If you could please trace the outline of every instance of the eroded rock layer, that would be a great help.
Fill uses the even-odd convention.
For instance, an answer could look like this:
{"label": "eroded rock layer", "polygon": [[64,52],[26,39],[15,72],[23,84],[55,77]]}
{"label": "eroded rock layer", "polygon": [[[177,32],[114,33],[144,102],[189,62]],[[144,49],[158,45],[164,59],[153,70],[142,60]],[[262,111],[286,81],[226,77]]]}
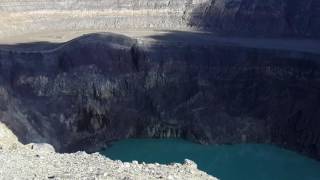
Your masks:
{"label": "eroded rock layer", "polygon": [[109,141],[129,137],[156,137],[160,138],[179,137],[203,143],[274,143],[303,153],[316,158],[320,158],[320,108],[320,75],[319,54],[308,52],[255,48],[207,43],[192,44],[177,42],[153,43],[113,34],[94,34],[84,36],[66,43],[58,45],[49,50],[36,51],[36,46],[50,46],[45,43],[35,44],[33,50],[17,50],[12,48],[0,50],[0,110],[1,120],[14,130],[22,142],[46,142],[54,145],[58,151],[95,150]]}
{"label": "eroded rock layer", "polygon": [[18,34],[59,31],[98,30],[157,30],[161,29],[182,30],[190,30],[201,29],[229,35],[262,36],[274,36],[307,37],[320,38],[320,1],[316,0],[90,0],[92,1],[83,0],[0,0],[0,19],[1,23],[0,32],[0,36],[14,36]]}
{"label": "eroded rock layer", "polygon": [[194,6],[195,7],[202,1],[178,0],[95,0],[91,1],[83,0],[56,0],[52,1],[44,0],[31,1],[19,0],[14,1],[0,0],[0,11],[2,26],[0,29],[0,36],[10,36],[10,35],[50,31],[74,31],[87,29],[92,30],[133,30],[176,29],[186,29],[187,25],[186,12]]}

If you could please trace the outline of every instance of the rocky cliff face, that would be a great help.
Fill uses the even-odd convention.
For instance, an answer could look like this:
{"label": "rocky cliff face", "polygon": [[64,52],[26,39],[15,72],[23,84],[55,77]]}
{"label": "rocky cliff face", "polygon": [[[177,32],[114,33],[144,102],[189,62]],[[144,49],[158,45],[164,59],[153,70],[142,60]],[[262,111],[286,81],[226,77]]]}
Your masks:
{"label": "rocky cliff face", "polygon": [[1,120],[11,127],[23,142],[35,141],[52,143],[58,151],[67,151],[96,149],[107,141],[130,137],[179,137],[203,143],[272,143],[281,145],[317,158],[320,158],[320,123],[318,119],[320,115],[320,75],[319,54],[286,50],[262,49],[226,45],[196,43],[192,45],[177,42],[167,43],[152,43],[112,34],[95,34],[82,37],[61,45],[54,49],[41,51],[26,51],[10,49],[0,51],[0,110]]}
{"label": "rocky cliff face", "polygon": [[251,36],[288,36],[311,37],[320,37],[320,33],[318,31],[320,28],[320,1],[316,0],[211,0],[204,3],[195,8],[191,16],[190,25],[203,28],[204,29],[208,29],[225,34],[229,34]]}
{"label": "rocky cliff face", "polygon": [[52,0],[54,1],[42,0],[33,1],[25,0],[0,0],[0,19],[1,23],[0,36],[14,36],[20,34],[59,31],[98,30],[102,31],[137,30],[160,30],[164,29],[179,30],[196,30],[200,29],[214,32],[226,35],[268,36],[308,37],[319,38],[320,20],[320,4],[318,0],[205,0],[95,0],[90,1],[82,0]]}

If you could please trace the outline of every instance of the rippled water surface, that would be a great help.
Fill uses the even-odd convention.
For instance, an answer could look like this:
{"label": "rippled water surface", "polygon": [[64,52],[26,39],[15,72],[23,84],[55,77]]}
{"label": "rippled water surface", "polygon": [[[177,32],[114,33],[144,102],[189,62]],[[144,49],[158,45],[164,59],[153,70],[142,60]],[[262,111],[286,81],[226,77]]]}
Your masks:
{"label": "rippled water surface", "polygon": [[212,145],[208,146],[196,144],[186,141],[178,139],[129,139],[116,142],[111,146],[101,153],[112,159],[126,161],[130,162],[135,160],[153,163],[154,162],[162,163],[181,162],[186,158],[194,161],[198,164],[198,168],[208,173],[217,177],[222,180],[320,180],[320,162],[311,159],[300,155],[294,152],[289,151],[269,145],[252,144],[230,145]]}

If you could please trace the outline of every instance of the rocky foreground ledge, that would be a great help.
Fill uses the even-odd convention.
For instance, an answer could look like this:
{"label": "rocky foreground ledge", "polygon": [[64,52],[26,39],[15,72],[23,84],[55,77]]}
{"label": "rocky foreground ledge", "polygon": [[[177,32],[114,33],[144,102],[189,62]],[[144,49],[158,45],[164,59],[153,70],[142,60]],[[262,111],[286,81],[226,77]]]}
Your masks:
{"label": "rocky foreground ledge", "polygon": [[193,162],[186,159],[184,164],[175,163],[170,165],[151,164],[139,163],[136,160],[131,163],[111,160],[97,153],[92,154],[88,154],[84,152],[80,152],[69,154],[62,154],[56,153],[51,145],[45,144],[32,144],[24,145],[19,142],[17,138],[4,124],[0,123],[0,160],[1,164],[0,169],[0,179],[127,179],[125,180],[134,179],[188,179],[192,180],[199,179],[217,180],[217,179],[197,169],[197,165]]}

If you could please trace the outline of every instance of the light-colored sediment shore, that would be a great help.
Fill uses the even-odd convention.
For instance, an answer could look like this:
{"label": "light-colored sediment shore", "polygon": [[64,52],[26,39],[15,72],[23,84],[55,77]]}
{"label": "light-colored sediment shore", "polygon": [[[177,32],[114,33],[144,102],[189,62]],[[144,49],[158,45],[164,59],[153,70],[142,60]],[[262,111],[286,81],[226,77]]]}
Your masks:
{"label": "light-colored sediment shore", "polygon": [[102,179],[116,179],[137,180],[164,179],[172,180],[176,179],[205,180],[217,180],[217,179],[197,169],[197,165],[193,162],[186,159],[184,164],[175,163],[170,165],[151,164],[139,163],[136,160],[131,163],[118,161],[114,161],[97,153],[92,154],[88,154],[84,152],[80,152],[68,154],[62,154],[56,153],[51,145],[45,144],[32,144],[24,145],[18,142],[17,138],[4,124],[0,123],[0,160],[1,164],[0,169],[0,180],[19,179]]}

